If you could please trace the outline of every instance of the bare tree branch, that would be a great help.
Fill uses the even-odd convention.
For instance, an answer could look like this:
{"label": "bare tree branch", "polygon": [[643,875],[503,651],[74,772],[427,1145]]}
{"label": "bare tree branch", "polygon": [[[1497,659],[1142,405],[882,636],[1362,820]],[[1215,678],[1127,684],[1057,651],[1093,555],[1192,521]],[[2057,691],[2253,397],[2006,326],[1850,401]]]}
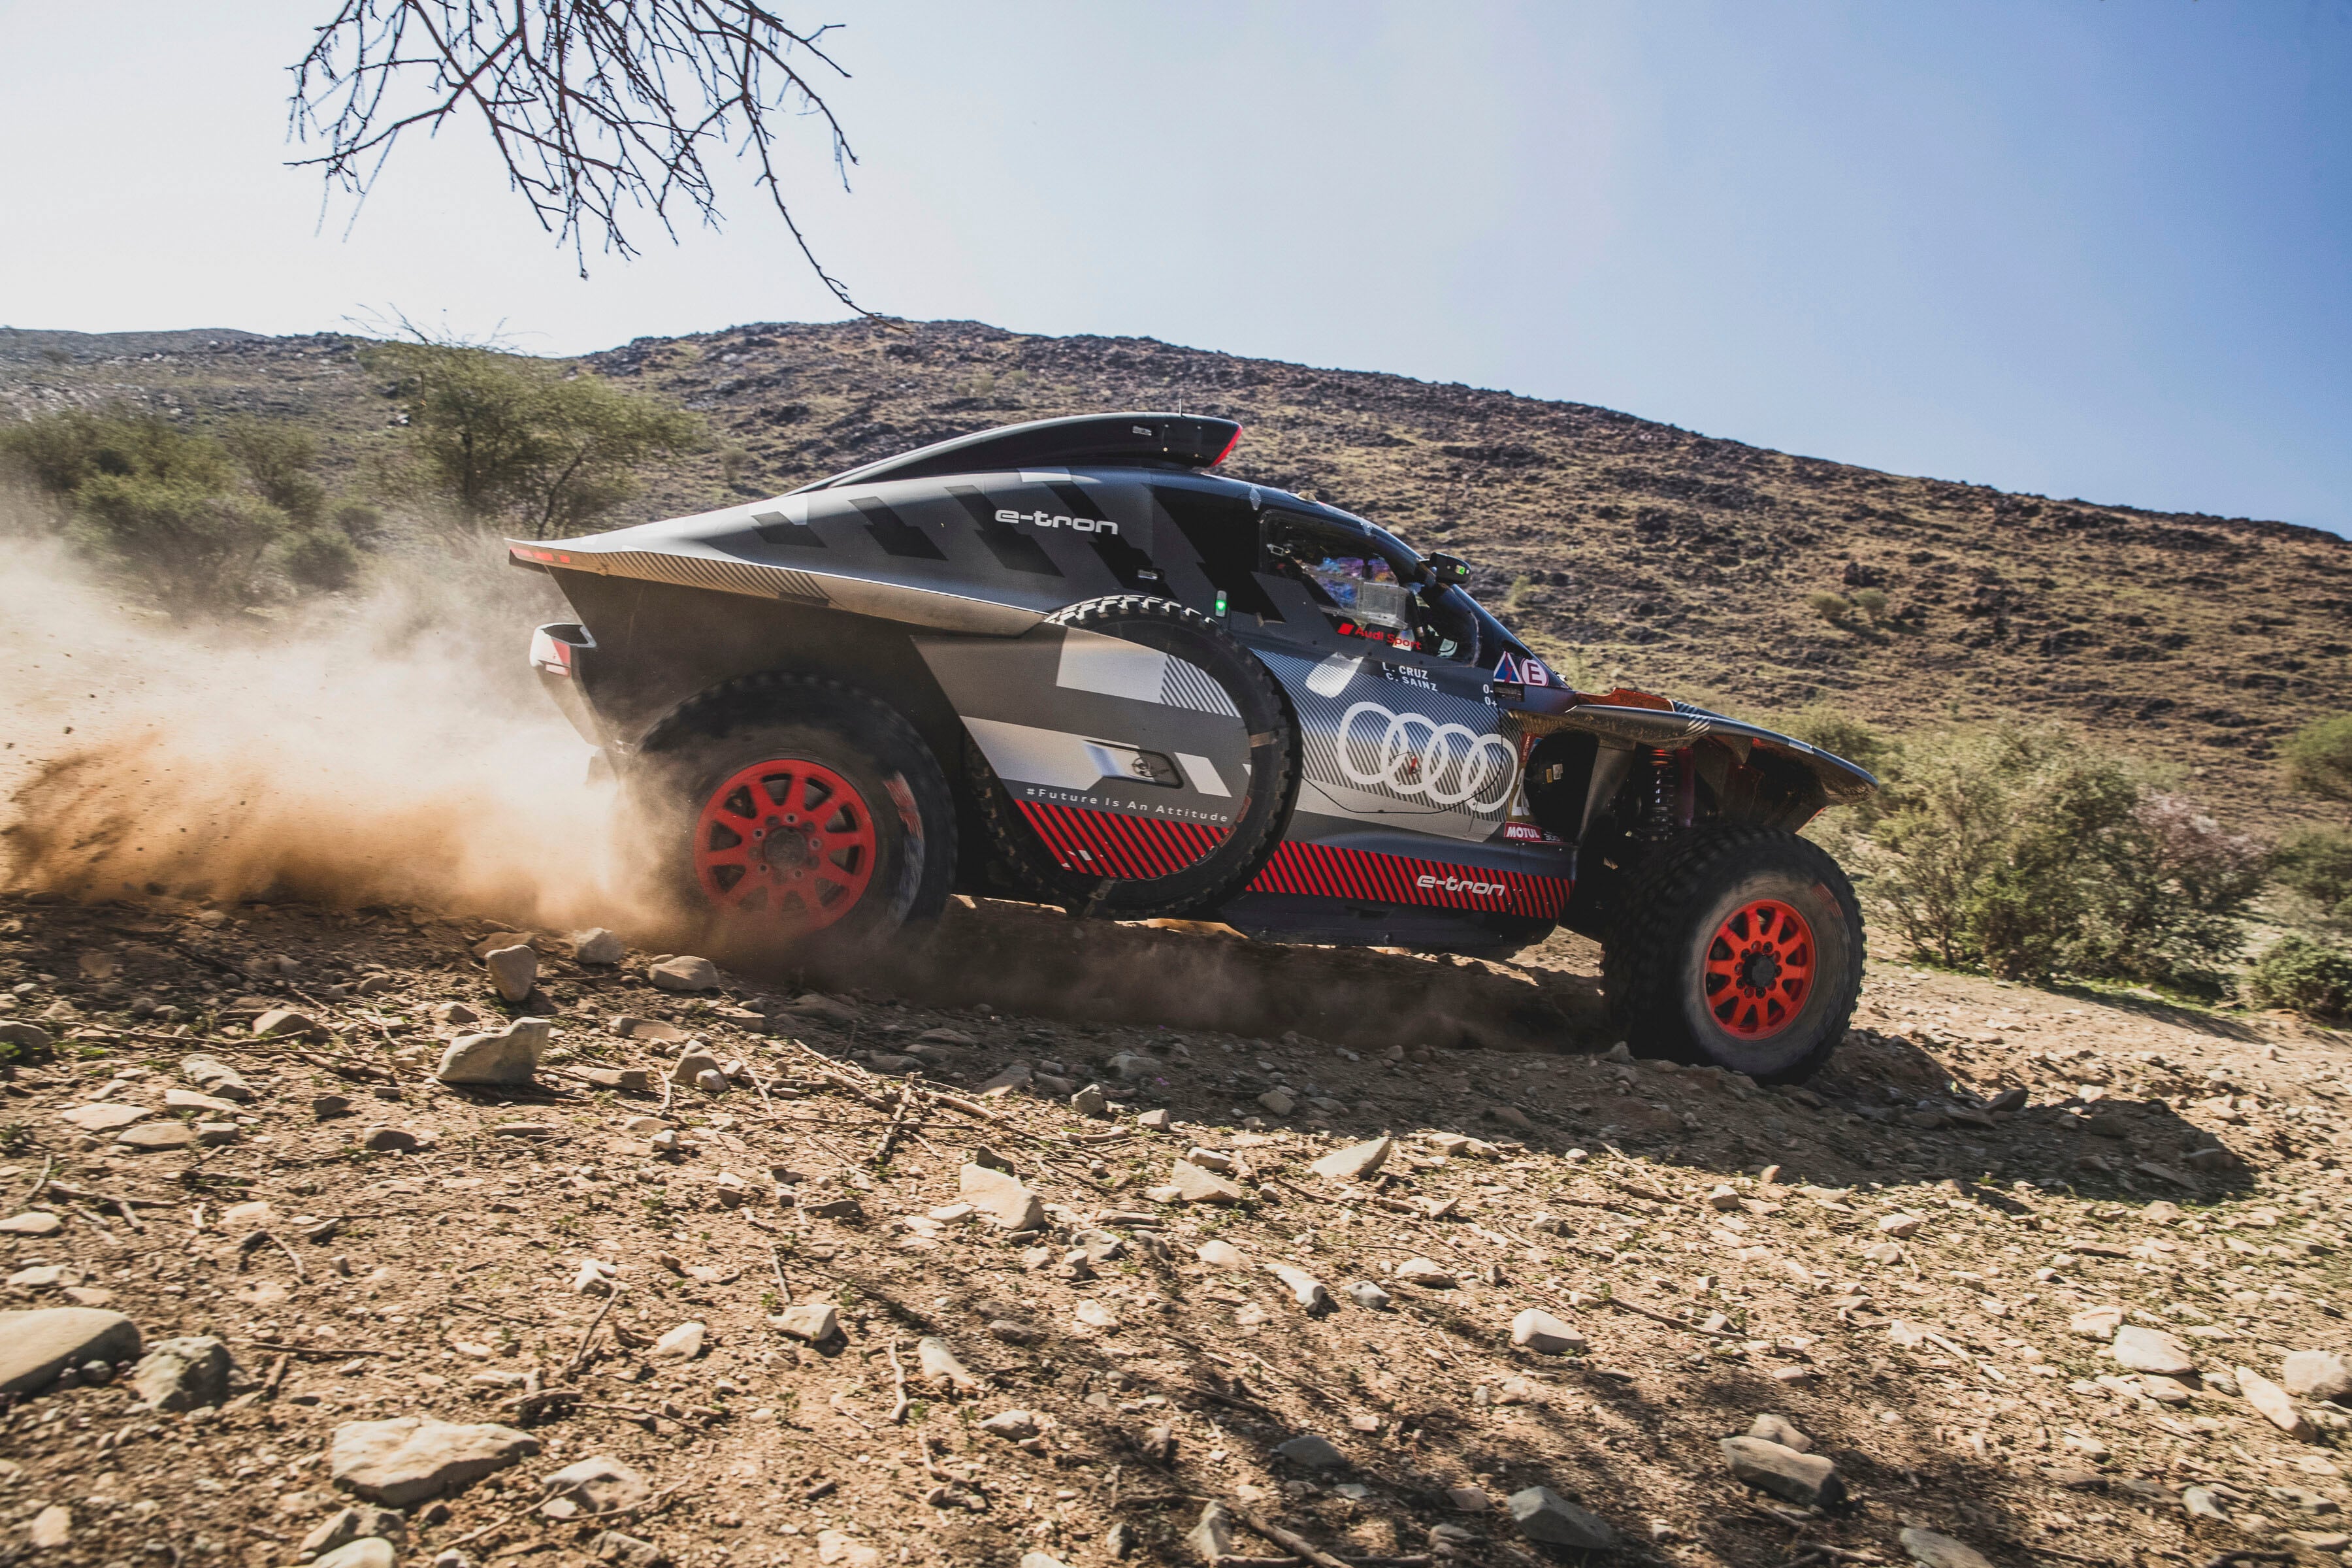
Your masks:
{"label": "bare tree branch", "polygon": [[328,183],[363,202],[402,136],[415,130],[434,136],[450,121],[478,121],[542,226],[572,245],[583,277],[588,232],[600,229],[604,250],[626,258],[638,254],[624,229],[629,215],[649,213],[674,239],[671,204],[683,202],[713,226],[721,217],[707,153],[730,148],[757,161],[756,179],[816,276],[843,305],[866,315],[843,283],[820,264],[786,201],[773,151],[782,116],[821,120],[844,187],[856,153],[808,71],[820,67],[845,79],[849,75],[821,46],[833,23],[802,32],[752,0],[344,0],[298,65],[289,116],[292,137],[327,149],[293,165],[320,168]]}

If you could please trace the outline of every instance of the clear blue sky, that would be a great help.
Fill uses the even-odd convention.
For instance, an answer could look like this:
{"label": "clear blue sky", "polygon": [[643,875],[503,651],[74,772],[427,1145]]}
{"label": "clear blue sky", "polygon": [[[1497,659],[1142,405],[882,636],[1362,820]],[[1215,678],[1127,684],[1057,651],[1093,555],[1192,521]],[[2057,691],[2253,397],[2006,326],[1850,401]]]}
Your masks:
{"label": "clear blue sky", "polygon": [[[974,318],[1024,331],[1137,334],[1238,353],[1410,374],[1603,405],[1717,435],[1875,467],[2053,494],[2352,528],[2352,6],[2340,0],[1872,3],[1189,4],[790,3],[793,15],[848,24],[832,41],[855,77],[835,95],[863,163],[842,196],[814,129],[793,153],[812,237],[869,308],[913,318]],[[140,0],[0,1],[0,322],[94,331],[205,325],[305,332],[386,308],[554,353],[750,321],[838,314],[748,194],[727,227],[574,275],[463,131],[408,148],[354,224],[284,160],[283,73],[332,0],[243,0],[233,7]]]}

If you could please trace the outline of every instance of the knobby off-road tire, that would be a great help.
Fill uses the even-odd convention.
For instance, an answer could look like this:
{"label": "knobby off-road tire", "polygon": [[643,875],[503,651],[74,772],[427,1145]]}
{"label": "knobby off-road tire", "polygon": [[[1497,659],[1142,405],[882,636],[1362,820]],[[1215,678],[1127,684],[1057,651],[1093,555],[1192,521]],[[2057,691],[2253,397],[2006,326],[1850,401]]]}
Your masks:
{"label": "knobby off-road tire", "polygon": [[964,760],[977,816],[993,852],[994,868],[1018,896],[1111,919],[1202,914],[1225,903],[1258,874],[1278,844],[1298,792],[1302,752],[1297,724],[1270,671],[1216,621],[1175,601],[1143,595],[1114,595],[1071,605],[1045,618],[1051,624],[1121,638],[1185,660],[1206,673],[1226,693],[1251,738],[1247,788],[1224,838],[1206,855],[1170,875],[1131,880],[1094,877],[1066,868],[1022,814],[977,747],[967,741]]}
{"label": "knobby off-road tire", "polygon": [[1602,984],[1611,1023],[1636,1054],[1723,1067],[1763,1083],[1799,1083],[1821,1068],[1843,1037],[1859,993],[1864,966],[1864,933],[1858,905],[1848,878],[1825,851],[1790,832],[1721,824],[1699,829],[1671,844],[1636,875],[1604,944]]}
{"label": "knobby off-road tire", "polygon": [[940,914],[950,890],[956,862],[956,813],[947,781],[932,752],[898,711],[849,686],[820,679],[770,672],[730,682],[690,700],[661,726],[635,770],[635,791],[661,837],[666,872],[689,907],[708,910],[738,935],[832,946],[869,942]]}

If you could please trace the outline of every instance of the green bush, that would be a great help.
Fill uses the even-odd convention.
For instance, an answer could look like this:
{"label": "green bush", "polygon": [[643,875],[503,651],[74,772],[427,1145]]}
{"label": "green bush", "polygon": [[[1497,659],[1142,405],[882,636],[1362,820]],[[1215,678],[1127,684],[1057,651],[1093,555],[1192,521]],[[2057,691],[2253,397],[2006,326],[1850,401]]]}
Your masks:
{"label": "green bush", "polygon": [[1820,591],[1809,595],[1806,602],[1810,609],[1822,620],[1832,625],[1841,624],[1853,608],[1853,603],[1842,595],[1828,591]]}
{"label": "green bush", "polygon": [[2305,792],[2334,802],[2352,802],[2352,715],[2342,715],[2308,723],[2285,742],[2284,752],[2292,784]]}
{"label": "green bush", "polygon": [[218,442],[193,433],[154,415],[118,407],[101,411],[75,410],[48,415],[0,431],[0,467],[53,499],[70,500],[85,483],[102,476],[218,491],[231,488],[236,476],[228,453]]}
{"label": "green bush", "polygon": [[349,537],[329,523],[309,528],[297,528],[288,536],[279,555],[279,565],[289,578],[303,587],[331,592],[347,589],[358,576],[359,554]]}
{"label": "green bush", "polygon": [[2298,934],[2287,934],[2261,954],[2251,967],[2242,988],[2249,1000],[2259,1005],[2281,1007],[2316,1017],[2340,1019],[2352,1012],[2352,952]]}
{"label": "green bush", "polygon": [[119,575],[142,586],[152,602],[175,616],[184,616],[248,605],[262,595],[264,557],[289,531],[287,518],[274,507],[243,492],[213,490],[194,482],[158,480],[102,473],[79,486],[67,538],[85,553]]}
{"label": "green bush", "polygon": [[239,463],[257,493],[299,525],[314,525],[323,518],[327,503],[327,489],[311,471],[318,457],[317,439],[299,426],[242,419],[226,426],[220,436],[224,446]]}
{"label": "green bush", "polygon": [[2221,969],[2243,945],[2242,912],[2262,884],[2263,856],[2252,839],[2231,833],[2133,763],[2057,730],[2000,727],[1947,731],[1908,742],[1891,766],[1869,847],[1871,892],[1914,952],[1948,965],[1980,967],[2007,977],[2039,978],[2062,973],[2218,989]]}
{"label": "green bush", "polygon": [[2352,832],[2332,828],[2305,828],[2290,835],[2273,853],[2270,868],[2274,881],[2316,906],[2323,918],[2334,923],[2352,923]]}
{"label": "green bush", "polygon": [[398,342],[373,345],[362,357],[371,372],[389,375],[408,416],[407,437],[416,477],[470,525],[483,526],[504,520],[542,537],[576,531],[636,492],[635,466],[660,453],[700,442],[704,425],[694,414],[625,391],[593,374],[567,372],[562,364],[464,344]]}

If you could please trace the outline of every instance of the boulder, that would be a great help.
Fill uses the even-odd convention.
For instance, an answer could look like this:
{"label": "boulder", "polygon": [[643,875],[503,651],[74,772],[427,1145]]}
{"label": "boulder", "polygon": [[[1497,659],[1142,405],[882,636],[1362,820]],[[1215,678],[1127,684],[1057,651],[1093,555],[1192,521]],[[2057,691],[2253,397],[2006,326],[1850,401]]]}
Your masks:
{"label": "boulder", "polygon": [[222,1341],[206,1335],[170,1339],[152,1345],[131,1374],[131,1384],[152,1410],[179,1412],[220,1403],[226,1396],[233,1361]]}
{"label": "boulder", "polygon": [[482,960],[500,997],[509,1004],[520,1004],[530,995],[537,981],[539,960],[537,952],[526,943],[517,943],[490,951],[482,955]]}
{"label": "boulder", "polygon": [[1297,1105],[1297,1099],[1287,1089],[1277,1088],[1266,1091],[1257,1097],[1256,1103],[1270,1115],[1278,1118],[1286,1118],[1292,1114]]}
{"label": "boulder", "polygon": [[1308,1169],[1315,1174],[1340,1182],[1358,1182],[1380,1169],[1393,1150],[1393,1139],[1384,1137],[1353,1144],[1325,1155],[1310,1163]]}
{"label": "boulder", "polygon": [[684,993],[705,992],[719,989],[722,982],[718,969],[709,959],[691,955],[678,955],[664,959],[649,966],[646,978],[656,989]]}
{"label": "boulder", "polygon": [[1548,1487],[1535,1486],[1509,1496],[1506,1506],[1524,1536],[1547,1544],[1586,1550],[1605,1550],[1617,1543],[1613,1529],[1601,1520],[1561,1498]]}
{"label": "boulder", "polygon": [[540,1440],[527,1433],[493,1424],[457,1425],[428,1417],[406,1416],[380,1421],[348,1423],[337,1427],[330,1441],[329,1457],[332,1482],[365,1499],[402,1509],[490,1474],[540,1451]]}
{"label": "boulder", "polygon": [[1586,1349],[1588,1342],[1584,1336],[1551,1314],[1531,1307],[1519,1312],[1511,1324],[1511,1338],[1514,1344],[1545,1353],[1563,1353]]}
{"label": "boulder", "polygon": [[455,1085],[528,1085],[531,1080],[551,1037],[551,1021],[545,1018],[523,1017],[497,1031],[460,1037],[446,1048],[434,1075],[440,1082]]}
{"label": "boulder", "polygon": [[1042,1198],[1011,1174],[977,1163],[963,1165],[959,1176],[960,1194],[975,1211],[988,1215],[1001,1229],[1018,1232],[1041,1228],[1046,1220]]}
{"label": "boulder", "polygon": [[1801,1506],[1833,1506],[1844,1497],[1844,1488],[1833,1463],[1821,1455],[1801,1452],[1754,1436],[1721,1438],[1719,1447],[1732,1473],[1743,1482]]}
{"label": "boulder", "polygon": [[0,1020],[0,1044],[20,1047],[28,1053],[45,1052],[53,1047],[52,1037],[47,1029],[38,1025],[25,1020]]}
{"label": "boulder", "polygon": [[131,1319],[119,1312],[89,1307],[64,1307],[0,1313],[0,1394],[25,1394],[45,1388],[67,1367],[96,1360],[117,1364],[137,1359],[142,1350],[142,1336]]}

